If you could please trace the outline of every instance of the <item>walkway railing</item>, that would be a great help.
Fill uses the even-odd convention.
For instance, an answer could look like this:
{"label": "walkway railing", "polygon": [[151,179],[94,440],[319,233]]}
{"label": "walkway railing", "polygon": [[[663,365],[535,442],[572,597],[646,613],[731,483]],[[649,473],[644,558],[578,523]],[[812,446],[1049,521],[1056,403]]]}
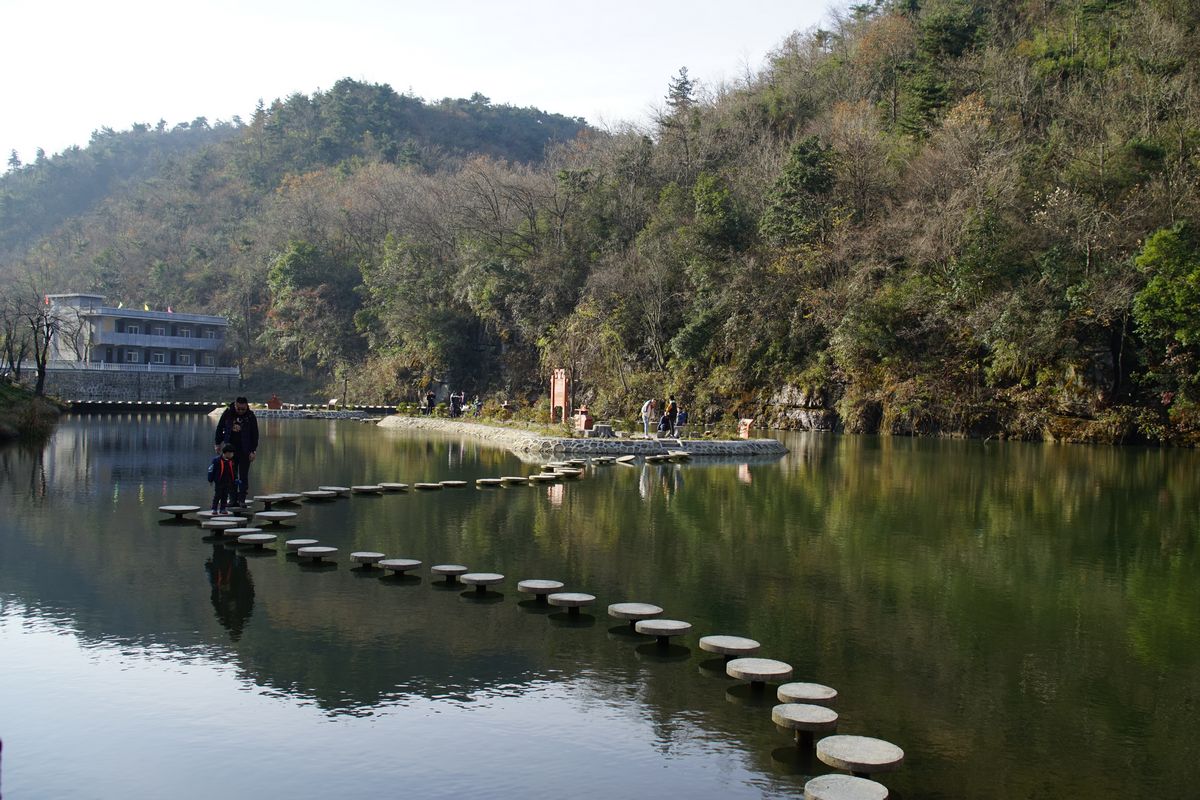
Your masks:
{"label": "walkway railing", "polygon": [[[230,376],[240,376],[239,367],[223,367],[196,365],[177,365],[146,363],[124,363],[86,362],[63,360],[50,360],[47,364],[47,370],[118,372],[133,372],[171,374],[192,374]],[[21,369],[33,372],[37,369],[33,362],[25,361]]]}

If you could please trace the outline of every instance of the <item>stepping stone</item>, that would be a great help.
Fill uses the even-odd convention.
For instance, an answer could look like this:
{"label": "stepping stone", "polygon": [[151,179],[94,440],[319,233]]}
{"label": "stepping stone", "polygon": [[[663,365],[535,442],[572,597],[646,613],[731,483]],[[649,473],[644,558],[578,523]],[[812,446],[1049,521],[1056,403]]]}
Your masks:
{"label": "stepping stone", "polygon": [[228,511],[223,514],[222,513],[205,510],[196,513],[196,517],[204,520],[224,516],[228,516]]}
{"label": "stepping stone", "polygon": [[780,685],[777,690],[777,698],[782,703],[800,703],[831,706],[836,701],[838,694],[836,690],[830,687],[815,683],[795,682]]}
{"label": "stepping stone", "polygon": [[260,502],[264,505],[264,510],[269,511],[275,503],[284,501],[281,495],[270,494],[272,495],[263,495],[255,496],[251,499],[256,502]]}
{"label": "stepping stone", "polygon": [[459,576],[466,574],[469,570],[466,566],[454,564],[442,564],[440,565],[435,565],[431,567],[431,572],[435,574],[444,576],[446,583],[456,583]]}
{"label": "stepping stone", "polygon": [[318,540],[306,538],[285,540],[285,546],[287,550],[296,551],[302,547],[314,546],[319,544]]}
{"label": "stepping stone", "polygon": [[583,470],[578,468],[570,467],[565,467],[561,468],[557,468],[554,473],[566,479],[579,479],[583,474]]}
{"label": "stepping stone", "polygon": [[532,483],[551,483],[560,481],[563,477],[555,473],[541,473],[529,476],[528,480]]}
{"label": "stepping stone", "polygon": [[772,710],[772,719],[775,724],[794,731],[797,745],[804,747],[811,747],[815,733],[833,733],[837,730],[838,714],[828,707],[808,704],[787,703],[774,706]]}
{"label": "stepping stone", "polygon": [[667,458],[672,461],[686,461],[691,459],[691,454],[686,451],[678,450],[673,450],[667,452]]}
{"label": "stepping stone", "polygon": [[478,478],[475,482],[477,486],[486,487],[497,487],[502,484],[502,480],[499,478]]}
{"label": "stepping stone", "polygon": [[528,484],[528,477],[524,476],[502,476],[501,478],[502,484],[509,485]]}
{"label": "stepping stone", "polygon": [[239,544],[247,545],[251,545],[260,550],[267,544],[274,543],[277,538],[275,534],[263,533],[245,533],[238,536],[237,540]]}
{"label": "stepping stone", "polygon": [[350,487],[353,494],[372,494],[377,495],[383,493],[383,486],[375,484],[377,485],[358,485]]}
{"label": "stepping stone", "polygon": [[786,681],[792,677],[792,667],[784,662],[772,659],[756,658],[738,658],[726,663],[726,674],[736,679],[748,681],[755,687],[760,688],[767,681]]}
{"label": "stepping stone", "polygon": [[734,658],[752,655],[762,647],[758,641],[742,637],[726,635],[709,635],[701,638],[699,642],[700,649],[705,651],[724,655],[726,662]]}
{"label": "stepping stone", "polygon": [[667,645],[671,636],[689,634],[692,630],[692,625],[684,621],[665,619],[649,619],[636,622],[635,629],[637,633],[656,636],[659,645]]}
{"label": "stepping stone", "polygon": [[315,563],[319,562],[324,558],[332,557],[337,554],[338,548],[334,547],[316,546],[306,546],[304,547],[299,547],[295,553],[302,558],[309,558]]}
{"label": "stepping stone", "polygon": [[559,465],[551,464],[543,464],[541,468],[542,473],[553,473],[560,466],[568,466],[564,464]]}
{"label": "stepping stone", "polygon": [[467,573],[460,576],[460,580],[465,584],[475,586],[478,593],[482,593],[486,592],[488,586],[495,585],[502,583],[504,579],[503,575],[495,573]]}
{"label": "stepping stone", "polygon": [[318,486],[318,490],[333,492],[340,496],[348,496],[351,492],[350,487],[338,486]]}
{"label": "stepping stone", "polygon": [[664,612],[662,608],[653,604],[634,602],[623,602],[609,605],[607,611],[609,616],[618,619],[628,620],[631,628],[635,628],[637,622],[660,616]]}
{"label": "stepping stone", "polygon": [[631,463],[636,462],[637,456],[633,454],[625,454],[627,455],[622,455],[615,458],[615,463]]}
{"label": "stepping stone", "polygon": [[161,513],[174,515],[174,519],[182,520],[184,515],[197,512],[201,510],[201,506],[185,505],[165,505],[158,508]]}
{"label": "stepping stone", "polygon": [[572,467],[581,468],[586,466],[587,462],[585,459],[566,459],[566,465]]}
{"label": "stepping stone", "polygon": [[894,771],[903,764],[904,754],[903,750],[895,745],[880,739],[862,736],[836,735],[821,739],[817,744],[816,750],[818,759],[832,767],[849,771],[853,776],[866,777],[872,774]]}
{"label": "stepping stone", "polygon": [[332,500],[338,496],[337,492],[326,490],[310,490],[301,493],[303,497],[309,500],[323,501]]}
{"label": "stepping stone", "polygon": [[201,528],[222,532],[228,529],[238,527],[241,523],[232,520],[218,519],[207,520],[201,523]]}
{"label": "stepping stone", "polygon": [[611,465],[615,459],[613,457],[594,457],[591,462],[596,465]]}
{"label": "stepping stone", "polygon": [[302,497],[302,493],[282,492],[275,494],[281,499],[277,502],[286,503],[297,503]]}
{"label": "stepping stone", "polygon": [[281,526],[285,521],[290,520],[298,516],[297,512],[283,511],[262,511],[255,514],[255,519],[263,521],[275,526]]}
{"label": "stepping stone", "polygon": [[889,796],[889,790],[881,784],[864,778],[838,774],[828,774],[809,780],[804,787],[804,799],[809,800],[886,800]]}
{"label": "stepping stone", "polygon": [[595,596],[587,593],[553,593],[547,596],[547,602],[553,606],[567,608],[570,615],[578,615],[580,607],[591,606],[595,601]]}
{"label": "stepping stone", "polygon": [[385,554],[377,552],[365,551],[357,551],[350,554],[351,560],[366,567],[372,567],[385,558]]}
{"label": "stepping stone", "polygon": [[563,588],[564,584],[561,581],[537,579],[524,580],[519,582],[517,587],[519,592],[534,594],[538,602],[542,603],[546,602],[546,596]]}
{"label": "stepping stone", "polygon": [[236,537],[243,535],[262,532],[261,528],[253,527],[232,527],[224,530],[224,534]]}
{"label": "stepping stone", "polygon": [[444,488],[440,483],[420,482],[413,485],[414,489],[427,491],[440,490]]}
{"label": "stepping stone", "polygon": [[222,521],[233,522],[240,525],[248,521],[248,517],[226,513],[210,517],[210,521]]}
{"label": "stepping stone", "polygon": [[450,488],[462,488],[468,485],[467,481],[457,480],[444,480],[440,482],[443,487]]}
{"label": "stepping stone", "polygon": [[408,488],[408,484],[404,483],[388,482],[379,484],[385,492],[405,492]]}
{"label": "stepping stone", "polygon": [[398,558],[394,559],[380,559],[376,565],[397,575],[402,575],[407,572],[414,569],[419,568],[422,564],[421,560],[411,559]]}

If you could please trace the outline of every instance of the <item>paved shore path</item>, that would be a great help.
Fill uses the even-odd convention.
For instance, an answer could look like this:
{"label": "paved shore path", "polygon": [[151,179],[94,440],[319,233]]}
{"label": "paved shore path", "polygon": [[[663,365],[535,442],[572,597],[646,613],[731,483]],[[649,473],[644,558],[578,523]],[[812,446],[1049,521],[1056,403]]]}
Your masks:
{"label": "paved shore path", "polygon": [[622,455],[663,455],[673,451],[682,451],[694,456],[736,457],[743,456],[781,456],[788,451],[781,442],[773,438],[720,440],[706,439],[683,439],[575,438],[545,436],[533,431],[475,423],[454,419],[393,415],[384,418],[377,424],[381,427],[408,430],[426,430],[459,435],[467,435],[507,448],[527,457],[557,454],[617,456]]}

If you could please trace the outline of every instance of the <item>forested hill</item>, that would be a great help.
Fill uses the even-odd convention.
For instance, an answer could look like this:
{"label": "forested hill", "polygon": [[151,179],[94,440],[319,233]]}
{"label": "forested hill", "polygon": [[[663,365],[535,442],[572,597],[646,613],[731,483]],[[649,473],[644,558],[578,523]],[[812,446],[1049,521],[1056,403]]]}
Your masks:
{"label": "forested hill", "polygon": [[444,99],[435,103],[396,93],[391,87],[343,79],[328,91],[294,95],[255,109],[248,124],[239,119],[211,123],[204,117],[174,125],[136,123],[128,131],[96,130],[86,148],[72,147],[52,157],[40,151],[35,162],[22,165],[15,155],[9,157],[8,171],[0,180],[0,253],[10,252],[107,200],[120,201],[145,184],[184,179],[195,181],[216,170],[245,183],[251,192],[269,193],[284,176],[358,160],[437,167],[451,159],[480,154],[504,160],[526,163],[540,162],[549,144],[570,140],[586,126],[583,120],[532,109],[493,104],[479,93],[468,99]]}
{"label": "forested hill", "polygon": [[[435,107],[442,115],[403,124],[404,137],[377,122],[417,113],[412,101],[358,85],[265,108],[226,141],[207,145],[24,244],[6,264],[57,291],[87,289],[130,302],[231,314],[238,349],[249,373],[272,363],[368,400],[407,398],[435,380],[487,397],[521,401],[541,395],[548,367],[571,367],[580,393],[600,416],[630,416],[646,397],[677,393],[697,418],[736,414],[846,430],[1195,443],[1200,432],[1200,0],[1069,0],[1053,3],[904,0],[852,6],[818,29],[788,35],[758,72],[735,86],[699,87],[682,71],[665,85],[663,111],[647,131],[567,133],[551,148],[486,147],[501,119],[483,97]],[[10,197],[28,167],[3,183]],[[8,206],[5,227],[27,222]]]}

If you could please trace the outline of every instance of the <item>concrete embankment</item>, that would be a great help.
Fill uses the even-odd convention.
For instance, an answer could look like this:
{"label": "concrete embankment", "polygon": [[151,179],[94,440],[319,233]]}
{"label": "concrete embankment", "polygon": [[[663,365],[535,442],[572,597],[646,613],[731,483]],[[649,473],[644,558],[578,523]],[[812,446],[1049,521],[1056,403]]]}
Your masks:
{"label": "concrete embankment", "polygon": [[439,431],[445,433],[470,435],[527,455],[647,455],[664,454],[670,451],[684,451],[693,456],[739,457],[784,455],[788,449],[776,439],[725,440],[598,438],[573,438],[544,436],[532,431],[441,418],[397,416],[382,419],[378,425],[388,428]]}

